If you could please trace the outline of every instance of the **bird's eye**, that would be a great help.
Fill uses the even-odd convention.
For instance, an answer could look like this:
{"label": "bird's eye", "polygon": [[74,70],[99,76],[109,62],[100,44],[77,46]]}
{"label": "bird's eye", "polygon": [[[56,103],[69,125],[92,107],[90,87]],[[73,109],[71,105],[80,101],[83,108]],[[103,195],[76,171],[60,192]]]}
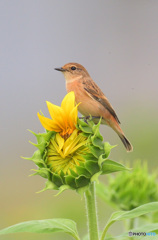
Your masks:
{"label": "bird's eye", "polygon": [[76,68],[77,67],[73,66],[72,65],[71,70],[76,70]]}

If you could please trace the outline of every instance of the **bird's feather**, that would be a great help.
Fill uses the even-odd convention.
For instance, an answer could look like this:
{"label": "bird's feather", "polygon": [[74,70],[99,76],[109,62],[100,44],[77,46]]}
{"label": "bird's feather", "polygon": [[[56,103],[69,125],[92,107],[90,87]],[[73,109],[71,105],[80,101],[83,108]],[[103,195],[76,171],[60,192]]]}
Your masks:
{"label": "bird's feather", "polygon": [[[84,86],[85,91],[89,94],[90,97],[97,101],[104,106],[104,108],[108,110],[118,123],[120,124],[120,122],[114,110],[108,100],[103,93],[100,88],[96,85],[94,81],[87,80],[85,85]],[[83,84],[85,84],[84,82],[83,80]]]}

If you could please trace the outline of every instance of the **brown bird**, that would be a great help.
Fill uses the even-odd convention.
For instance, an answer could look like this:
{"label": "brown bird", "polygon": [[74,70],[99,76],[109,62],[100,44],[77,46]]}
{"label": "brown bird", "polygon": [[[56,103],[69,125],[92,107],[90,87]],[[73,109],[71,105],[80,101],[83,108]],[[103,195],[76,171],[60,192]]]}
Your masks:
{"label": "brown bird", "polygon": [[92,79],[86,69],[81,65],[77,63],[69,63],[62,66],[64,67],[59,68],[55,68],[55,70],[61,71],[64,75],[66,82],[66,86],[67,92],[74,91],[76,103],[81,103],[78,108],[81,114],[87,117],[91,115],[96,123],[97,118],[103,117],[102,118],[102,124],[105,124],[109,126],[117,133],[124,145],[127,151],[131,151],[134,149],[133,148],[130,142],[128,141],[119,125],[121,123],[120,122],[113,108],[104,94],[94,81]]}

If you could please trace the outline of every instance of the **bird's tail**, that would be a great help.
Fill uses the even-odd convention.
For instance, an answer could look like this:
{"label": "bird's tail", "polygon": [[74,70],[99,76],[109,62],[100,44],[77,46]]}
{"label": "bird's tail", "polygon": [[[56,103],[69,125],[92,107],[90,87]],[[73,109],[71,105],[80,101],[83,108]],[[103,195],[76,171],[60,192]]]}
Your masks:
{"label": "bird's tail", "polygon": [[128,152],[133,151],[133,147],[126,137],[125,138],[124,134],[118,134],[125,147],[127,151]]}
{"label": "bird's tail", "polygon": [[111,121],[109,125],[113,128],[113,130],[117,133],[125,147],[127,151],[128,152],[133,151],[133,147],[129,141],[125,136],[122,130],[119,125],[116,121],[117,120],[112,120],[114,121]]}

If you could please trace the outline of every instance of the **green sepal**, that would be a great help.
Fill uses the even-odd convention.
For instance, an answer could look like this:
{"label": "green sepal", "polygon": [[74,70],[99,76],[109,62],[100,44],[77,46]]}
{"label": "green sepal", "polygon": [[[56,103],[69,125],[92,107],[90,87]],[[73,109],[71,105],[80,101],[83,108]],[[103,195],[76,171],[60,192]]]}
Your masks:
{"label": "green sepal", "polygon": [[95,135],[91,137],[92,143],[94,146],[100,148],[98,149],[103,149],[104,145],[102,141],[99,137],[96,137]]}
{"label": "green sepal", "polygon": [[46,132],[41,134],[43,138],[46,142],[49,142],[51,137],[52,139],[56,134],[56,132],[52,131],[48,131]]}
{"label": "green sepal", "polygon": [[89,133],[81,132],[80,134],[85,137],[88,138],[89,138],[90,134],[89,136]]}
{"label": "green sepal", "polygon": [[56,133],[52,131],[48,131],[43,133],[38,133],[38,134],[30,130],[27,131],[31,132],[34,136],[35,134],[36,140],[37,138],[37,142],[39,145],[42,141],[43,142],[44,139],[46,142],[49,141],[53,134],[54,134]]}
{"label": "green sepal", "polygon": [[37,160],[39,159],[33,159],[35,160],[31,160],[40,168],[46,167],[45,166],[45,164],[43,160],[41,159]]}
{"label": "green sepal", "polygon": [[93,125],[94,127],[96,125],[92,119],[92,117],[91,115],[89,119],[87,119],[87,121],[88,125],[93,129]]}
{"label": "green sepal", "polygon": [[78,177],[78,174],[71,169],[70,168],[71,175],[74,177]]}
{"label": "green sepal", "polygon": [[102,171],[100,171],[96,173],[91,177],[91,182],[95,182],[99,183],[98,177],[99,179],[99,177],[102,173]]}
{"label": "green sepal", "polygon": [[98,160],[98,164],[101,168],[103,162],[107,159],[106,156],[106,154],[103,154],[99,156]]}
{"label": "green sepal", "polygon": [[46,143],[47,142],[43,141],[39,144],[32,143],[30,140],[29,143],[30,143],[39,149],[41,153],[43,153],[46,147]]}
{"label": "green sepal", "polygon": [[88,125],[90,124],[88,124],[82,120],[78,119],[78,129],[82,130],[82,132],[91,134],[92,132],[92,128]]}
{"label": "green sepal", "polygon": [[92,153],[87,153],[86,155],[82,155],[86,161],[93,160],[94,161],[98,161],[98,157],[97,159]]}
{"label": "green sepal", "polygon": [[93,146],[89,146],[90,152],[98,159],[100,155],[102,155],[104,152],[104,150],[100,149],[97,147]]}
{"label": "green sepal", "polygon": [[121,164],[116,162],[109,159],[107,159],[102,165],[102,174],[108,174],[114,172],[122,171],[126,170],[126,171],[128,170],[129,172],[130,169]]}
{"label": "green sepal", "polygon": [[31,144],[37,147],[40,151],[41,155],[43,155],[43,152],[44,154],[45,149],[49,142],[51,137],[55,136],[56,133],[52,131],[49,131],[42,133],[37,134],[30,130],[29,130],[31,133],[35,135],[37,140],[37,144],[30,142]]}
{"label": "green sepal", "polygon": [[86,177],[91,177],[91,175],[89,171],[85,168],[85,165],[84,167],[78,166],[76,166],[76,168],[78,175],[82,175]]}
{"label": "green sepal", "polygon": [[85,163],[81,161],[78,161],[78,162],[82,168],[83,166],[84,168],[84,165]]}
{"label": "green sepal", "polygon": [[57,196],[66,190],[70,189],[75,190],[68,185],[62,185],[58,190],[60,191],[54,196]]}
{"label": "green sepal", "polygon": [[110,154],[112,148],[116,147],[116,145],[114,146],[110,145],[110,143],[108,142],[104,142],[104,148],[105,156],[107,159]]}
{"label": "green sepal", "polygon": [[94,161],[90,161],[92,160],[88,161],[85,163],[86,170],[87,169],[91,174],[92,175],[93,175],[97,172],[101,170],[100,169],[98,165],[99,164]]}
{"label": "green sepal", "polygon": [[65,175],[63,171],[61,169],[60,176],[61,177],[63,182],[65,182]]}
{"label": "green sepal", "polygon": [[49,169],[45,168],[41,168],[37,169],[31,169],[36,172],[30,175],[30,176],[39,175],[44,178],[49,179],[50,178],[50,174]]}
{"label": "green sepal", "polygon": [[55,185],[57,184],[55,184],[51,181],[49,179],[46,183],[46,185],[45,189],[48,190],[52,190],[50,189],[54,190],[57,190],[59,188]]}
{"label": "green sepal", "polygon": [[37,139],[37,143],[40,144],[43,140],[43,138],[41,134],[38,134],[34,132],[33,131],[28,129],[28,131],[32,133],[36,138]]}
{"label": "green sepal", "polygon": [[40,193],[47,190],[58,190],[58,188],[52,181],[48,180],[46,183],[46,184],[45,188],[37,192],[38,193]]}
{"label": "green sepal", "polygon": [[77,187],[76,184],[75,177],[71,175],[67,175],[66,177],[65,175],[65,180],[66,184],[75,189]]}
{"label": "green sepal", "polygon": [[98,123],[99,124],[94,125],[92,128],[92,129],[94,136],[98,138],[102,141],[103,141],[103,137],[100,133],[99,129],[101,122],[102,118],[101,117]]}
{"label": "green sepal", "polygon": [[40,150],[36,150],[31,158],[28,158],[33,161],[35,159],[42,159],[42,156]]}
{"label": "green sepal", "polygon": [[52,175],[52,181],[57,185],[55,186],[60,187],[62,184],[63,186],[63,182],[62,179],[58,174],[54,173]]}
{"label": "green sepal", "polygon": [[38,150],[34,152],[33,156],[29,158],[25,157],[21,157],[21,158],[32,161],[39,167],[41,168],[45,167],[45,164],[41,156],[40,150]]}
{"label": "green sepal", "polygon": [[90,181],[89,178],[86,177],[81,175],[81,177],[80,175],[77,179],[76,177],[76,182],[77,188],[80,188],[85,186],[90,183],[88,182]]}
{"label": "green sepal", "polygon": [[87,124],[89,123],[87,123],[82,119],[78,118],[77,120],[77,124],[82,126],[86,126],[85,127],[90,125]]}

